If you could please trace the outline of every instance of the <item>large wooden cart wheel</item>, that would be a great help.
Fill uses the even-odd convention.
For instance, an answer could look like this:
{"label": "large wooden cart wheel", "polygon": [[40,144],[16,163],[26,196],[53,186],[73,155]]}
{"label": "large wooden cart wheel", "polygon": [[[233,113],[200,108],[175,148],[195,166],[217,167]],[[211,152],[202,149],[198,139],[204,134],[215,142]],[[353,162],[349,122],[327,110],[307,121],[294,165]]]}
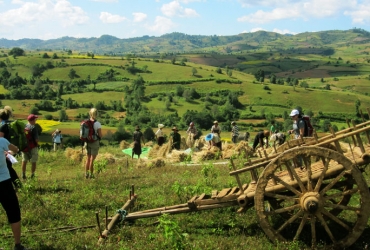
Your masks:
{"label": "large wooden cart wheel", "polygon": [[[286,151],[271,161],[262,173],[257,183],[255,195],[255,206],[260,225],[269,238],[273,241],[281,241],[300,240],[313,248],[330,246],[342,249],[351,245],[359,238],[367,224],[370,213],[370,195],[368,187],[360,171],[348,158],[333,150],[315,146],[306,146],[291,149]],[[271,204],[275,204],[278,200],[278,206],[273,209],[265,209]]]}

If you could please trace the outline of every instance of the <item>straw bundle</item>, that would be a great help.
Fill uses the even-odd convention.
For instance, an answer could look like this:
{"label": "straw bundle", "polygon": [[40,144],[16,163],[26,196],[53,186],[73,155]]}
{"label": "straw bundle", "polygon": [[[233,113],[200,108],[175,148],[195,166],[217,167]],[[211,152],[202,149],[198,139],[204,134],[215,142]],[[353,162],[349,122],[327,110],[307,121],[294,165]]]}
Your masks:
{"label": "straw bundle", "polygon": [[231,144],[225,144],[223,147],[223,149],[222,154],[224,159],[228,159],[232,157],[235,153],[235,145]]}
{"label": "straw bundle", "polygon": [[147,147],[152,147],[153,145],[153,141],[149,141],[145,143],[144,146]]}
{"label": "straw bundle", "polygon": [[166,156],[169,152],[171,148],[171,142],[167,142],[169,143],[165,143],[158,149],[157,153],[157,157],[166,157]]}
{"label": "straw bundle", "polygon": [[83,157],[82,150],[80,149],[66,148],[65,153],[66,158],[71,159],[76,162],[81,162]]}
{"label": "straw bundle", "polygon": [[187,147],[186,139],[183,137],[181,137],[181,140],[180,149],[186,149]]}
{"label": "straw bundle", "polygon": [[112,164],[115,163],[116,160],[115,159],[113,154],[107,153],[103,153],[105,154],[98,154],[97,158],[96,156],[96,161],[99,161],[103,159],[107,160],[108,164]]}
{"label": "straw bundle", "polygon": [[199,152],[193,154],[193,157],[194,161],[199,162],[207,160],[214,160],[218,156],[220,152],[218,148],[214,146],[209,150],[203,150]]}
{"label": "straw bundle", "polygon": [[173,150],[171,154],[171,161],[174,162],[181,162],[185,161],[186,158],[187,160],[188,155],[184,152],[179,151],[177,150]]}
{"label": "straw bundle", "polygon": [[158,155],[158,151],[162,148],[158,145],[154,145],[150,150],[148,154],[148,158],[156,158]]}
{"label": "straw bundle", "polygon": [[126,142],[128,141],[122,140],[120,143],[120,149],[123,150],[121,149],[126,149],[130,147],[130,143]]}

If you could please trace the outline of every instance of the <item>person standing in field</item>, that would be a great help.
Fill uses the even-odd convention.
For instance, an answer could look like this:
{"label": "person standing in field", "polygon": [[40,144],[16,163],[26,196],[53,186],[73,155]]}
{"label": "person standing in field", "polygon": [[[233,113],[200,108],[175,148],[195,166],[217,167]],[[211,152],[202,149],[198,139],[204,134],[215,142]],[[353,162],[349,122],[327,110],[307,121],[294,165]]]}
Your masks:
{"label": "person standing in field", "polygon": [[36,166],[38,158],[38,145],[39,137],[38,130],[39,129],[35,128],[36,120],[39,116],[32,114],[30,114],[27,118],[28,122],[25,127],[25,131],[27,142],[27,147],[22,152],[22,177],[25,181],[26,177],[26,172],[27,162],[30,161],[31,163],[31,178],[35,177]]}
{"label": "person standing in field", "polygon": [[87,159],[85,165],[85,177],[86,179],[91,178],[95,178],[94,173],[94,162],[99,152],[100,144],[100,140],[102,137],[102,128],[101,124],[97,119],[98,115],[98,111],[96,108],[92,108],[89,112],[89,120],[93,122],[94,136],[94,141],[92,142],[86,142]]}
{"label": "person standing in field", "polygon": [[144,145],[144,142],[145,144],[143,134],[139,126],[136,126],[135,129],[135,131],[133,135],[134,146],[132,152],[132,159],[136,153],[137,156],[138,154],[138,159],[140,159],[140,156],[142,152],[141,141]]}
{"label": "person standing in field", "polygon": [[[15,244],[14,250],[27,250],[21,243],[21,215],[19,203],[14,187],[13,188],[12,182],[7,166],[5,154],[0,154],[0,202],[4,209],[11,227]],[[7,152],[10,150],[16,153],[19,153],[19,148],[14,145],[9,143],[10,142],[3,137],[0,137],[0,150],[3,152]]]}
{"label": "person standing in field", "polygon": [[275,121],[271,121],[270,133],[271,135],[275,133],[276,133]]}
{"label": "person standing in field", "polygon": [[221,138],[220,133],[221,135],[221,129],[219,125],[218,126],[218,122],[217,120],[212,123],[214,124],[211,128],[211,133],[216,133],[221,140]]}
{"label": "person standing in field", "polygon": [[305,131],[305,123],[303,119],[301,119],[302,117],[298,109],[293,109],[290,114],[290,116],[293,121],[293,129],[288,131],[290,135],[291,134],[294,133],[294,135],[295,139],[300,139],[304,137]]}
{"label": "person standing in field", "polygon": [[232,141],[235,145],[238,141],[239,133],[238,126],[237,126],[235,121],[233,121],[232,123],[231,121],[232,128],[231,133]]}
{"label": "person standing in field", "polygon": [[156,133],[155,134],[155,135],[157,139],[157,144],[160,146],[162,146],[165,140],[163,130],[161,129],[163,129],[165,125],[161,124],[158,124],[158,129]]}
{"label": "person standing in field", "polygon": [[194,143],[196,137],[198,132],[197,131],[196,126],[195,128],[194,122],[191,122],[189,125],[189,126],[186,132],[188,135],[188,147],[191,148],[193,147]]}
{"label": "person standing in field", "polygon": [[54,152],[58,151],[56,150],[58,149],[62,149],[63,147],[62,148],[62,143],[63,137],[60,130],[58,129],[55,130],[57,131],[54,131],[52,135],[53,139]]}
{"label": "person standing in field", "polygon": [[[9,119],[12,115],[12,108],[9,106],[5,106],[8,108],[6,109],[0,109],[0,137],[3,137],[9,141],[10,141],[10,136],[9,123],[8,125]],[[15,187],[21,187],[21,183],[17,174],[12,165],[13,165],[9,158],[6,158],[6,162],[11,179]],[[4,153],[7,155],[9,152]]]}
{"label": "person standing in field", "polygon": [[172,139],[172,149],[180,150],[181,140],[181,136],[178,132],[178,130],[176,126],[172,128],[173,133],[172,131],[170,135],[170,136]]}

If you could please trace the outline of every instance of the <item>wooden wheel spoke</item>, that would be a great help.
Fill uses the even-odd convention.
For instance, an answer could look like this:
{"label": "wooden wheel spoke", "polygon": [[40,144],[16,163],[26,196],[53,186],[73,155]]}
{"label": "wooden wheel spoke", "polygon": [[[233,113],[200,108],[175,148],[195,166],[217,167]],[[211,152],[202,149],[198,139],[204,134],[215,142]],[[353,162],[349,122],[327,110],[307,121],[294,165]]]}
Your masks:
{"label": "wooden wheel spoke", "polygon": [[320,195],[323,195],[335,185],[346,173],[346,171],[342,171],[341,173],[337,175],[335,179],[334,179],[326,186],[320,191]]}
{"label": "wooden wheel spoke", "polygon": [[316,218],[317,217],[313,216],[310,221],[311,221],[311,232],[312,240],[311,242],[312,248],[316,248],[317,243],[316,236]]}
{"label": "wooden wheel spoke", "polygon": [[279,227],[279,229],[277,229],[277,233],[279,233],[287,226],[293,222],[299,218],[297,217],[300,217],[304,212],[305,211],[301,210],[295,214]]}
{"label": "wooden wheel spoke", "polygon": [[337,242],[336,241],[333,235],[326,222],[322,216],[321,214],[318,214],[316,215],[321,224],[322,225],[329,236],[333,243]]}
{"label": "wooden wheel spoke", "polygon": [[323,214],[333,221],[340,225],[348,231],[351,231],[351,228],[337,217],[332,214],[326,210],[324,208],[322,211]]}
{"label": "wooden wheel spoke", "polygon": [[265,211],[265,214],[268,215],[276,214],[285,213],[293,210],[299,208],[301,208],[301,205],[300,204],[297,204],[287,207],[280,208],[272,211]]}
{"label": "wooden wheel spoke", "polygon": [[292,186],[287,183],[278,177],[274,175],[271,177],[276,180],[274,181],[276,181],[283,185],[284,186],[290,191],[294,193],[299,196],[301,195],[301,192],[300,192]]}
{"label": "wooden wheel spoke", "polygon": [[337,208],[337,209],[346,210],[350,211],[359,212],[360,208],[348,206],[346,206],[338,204],[334,204],[330,202],[325,202],[324,205],[324,207]]}
{"label": "wooden wheel spoke", "polygon": [[295,172],[296,168],[294,168],[292,164],[287,164],[287,166],[297,182],[302,192],[306,192],[307,191],[306,188],[303,183],[301,179],[298,175],[296,171]]}
{"label": "wooden wheel spoke", "polygon": [[312,175],[311,160],[308,158],[304,158],[304,161],[307,173],[307,190],[309,191],[313,191]]}
{"label": "wooden wheel spoke", "polygon": [[325,200],[329,200],[331,199],[345,196],[349,196],[358,192],[358,188],[352,188],[354,189],[343,191],[345,192],[341,192],[325,196],[324,198]]}
{"label": "wooden wheel spoke", "polygon": [[296,197],[283,195],[269,192],[265,192],[265,196],[266,196],[278,199],[287,200],[294,201],[298,199]]}
{"label": "wooden wheel spoke", "polygon": [[305,213],[302,219],[295,235],[293,239],[295,241],[296,239],[297,241],[299,237],[303,229],[303,228],[307,221],[308,217],[308,213]]}
{"label": "wooden wheel spoke", "polygon": [[324,163],[324,167],[322,172],[316,184],[314,191],[317,192],[319,191],[322,183],[324,179],[326,172],[328,169],[329,164],[331,159],[326,159],[326,161],[323,157],[322,160]]}

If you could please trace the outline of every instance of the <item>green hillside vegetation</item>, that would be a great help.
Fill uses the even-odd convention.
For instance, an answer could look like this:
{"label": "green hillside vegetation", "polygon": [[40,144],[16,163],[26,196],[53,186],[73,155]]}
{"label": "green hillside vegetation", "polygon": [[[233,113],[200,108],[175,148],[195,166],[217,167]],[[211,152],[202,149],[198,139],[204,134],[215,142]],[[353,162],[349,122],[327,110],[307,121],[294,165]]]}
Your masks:
{"label": "green hillside vegetation", "polygon": [[[156,127],[158,123],[164,123],[169,127],[176,125],[181,129],[185,129],[190,121],[194,121],[200,129],[208,130],[214,120],[219,120],[227,131],[231,120],[242,120],[240,127],[244,130],[256,131],[267,127],[271,120],[279,120],[278,127],[282,130],[288,129],[291,125],[287,115],[292,108],[299,107],[312,116],[316,129],[320,131],[327,129],[324,124],[331,122],[345,125],[344,115],[358,120],[360,107],[370,107],[369,86],[370,65],[368,57],[370,50],[370,37],[366,31],[354,29],[347,31],[329,31],[285,36],[269,32],[259,32],[239,35],[234,37],[197,37],[178,34],[171,34],[160,37],[161,43],[165,41],[175,47],[190,42],[204,46],[204,50],[195,52],[184,50],[178,53],[170,49],[166,51],[153,53],[153,51],[128,53],[120,55],[101,54],[97,51],[87,52],[74,47],[70,50],[27,50],[21,55],[14,55],[10,49],[1,49],[3,55],[0,59],[0,91],[2,103],[14,106],[19,115],[37,112],[42,118],[62,120],[80,120],[86,116],[89,109],[94,106],[102,111],[101,115],[105,125],[115,127],[122,126],[129,130],[137,124],[145,124],[149,127]],[[105,45],[119,40],[110,37],[100,38],[102,52]],[[134,46],[142,45],[153,38],[148,38],[130,42]],[[256,124],[247,120],[260,119],[266,121]]]}

